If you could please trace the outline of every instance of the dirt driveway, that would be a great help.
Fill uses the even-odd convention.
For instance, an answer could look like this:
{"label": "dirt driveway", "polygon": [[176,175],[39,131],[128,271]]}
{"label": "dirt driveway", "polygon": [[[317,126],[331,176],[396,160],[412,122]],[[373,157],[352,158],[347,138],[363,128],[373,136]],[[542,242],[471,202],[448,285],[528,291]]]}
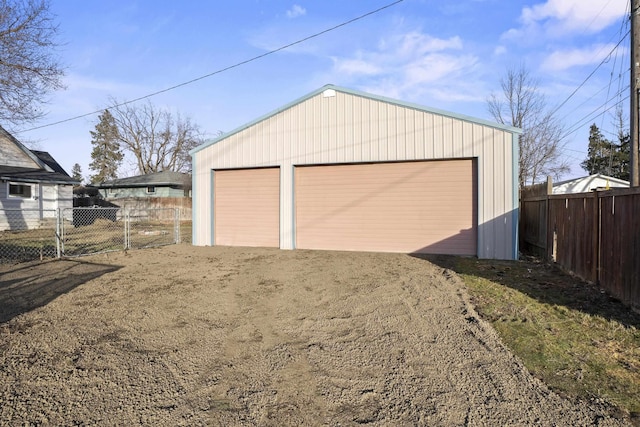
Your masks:
{"label": "dirt driveway", "polygon": [[408,255],[275,250],[243,248],[201,248],[180,245],[125,253],[117,253],[49,263],[0,268],[0,425],[179,425],[344,426],[366,424],[379,426],[620,425],[596,406],[568,401],[536,381],[502,345],[491,327],[477,317],[460,279],[442,268]]}

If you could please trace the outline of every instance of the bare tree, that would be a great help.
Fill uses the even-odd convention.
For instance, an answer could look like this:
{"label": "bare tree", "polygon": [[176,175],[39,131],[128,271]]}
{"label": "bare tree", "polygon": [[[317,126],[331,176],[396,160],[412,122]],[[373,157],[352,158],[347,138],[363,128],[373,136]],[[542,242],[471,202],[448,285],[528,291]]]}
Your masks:
{"label": "bare tree", "polygon": [[58,28],[50,11],[48,0],[0,0],[0,122],[17,124],[21,122],[34,120],[44,115],[39,105],[46,101],[45,96],[49,91],[62,88],[61,80],[63,71],[55,56],[55,51],[58,45],[56,38]]}
{"label": "bare tree", "polygon": [[122,147],[135,158],[136,166],[140,174],[146,174],[168,170],[180,172],[185,172],[191,169],[191,159],[188,152],[201,143],[202,139],[199,127],[188,118],[182,118],[179,114],[175,116],[169,111],[157,108],[149,102],[141,105],[130,104],[119,105],[114,100],[112,110],[118,128],[119,136]]}
{"label": "bare tree", "polygon": [[562,125],[554,115],[547,111],[547,105],[545,97],[538,89],[538,82],[531,77],[527,69],[523,66],[516,70],[511,68],[501,80],[502,93],[498,95],[492,94],[487,101],[488,111],[498,123],[520,128],[524,131],[520,137],[519,180],[520,187],[540,181],[550,175],[557,177],[569,171],[568,163],[562,158],[562,146],[561,139],[563,131]]}

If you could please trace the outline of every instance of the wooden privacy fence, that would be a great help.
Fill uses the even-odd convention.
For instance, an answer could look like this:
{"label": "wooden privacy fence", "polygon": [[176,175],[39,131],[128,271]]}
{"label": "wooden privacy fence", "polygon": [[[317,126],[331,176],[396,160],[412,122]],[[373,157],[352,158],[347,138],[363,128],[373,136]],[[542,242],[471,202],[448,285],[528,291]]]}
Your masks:
{"label": "wooden privacy fence", "polygon": [[602,288],[629,305],[640,307],[640,188],[604,190],[587,193],[551,195],[551,182],[523,189],[521,193],[520,220],[520,247],[524,251],[542,256],[555,262],[564,269],[586,280],[597,283]]}

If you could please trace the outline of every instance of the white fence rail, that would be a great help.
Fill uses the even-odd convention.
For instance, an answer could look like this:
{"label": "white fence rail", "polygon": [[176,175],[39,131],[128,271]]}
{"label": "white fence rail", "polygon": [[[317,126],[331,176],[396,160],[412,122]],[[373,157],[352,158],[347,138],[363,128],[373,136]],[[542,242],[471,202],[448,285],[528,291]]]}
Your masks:
{"label": "white fence rail", "polygon": [[125,211],[119,208],[98,208],[75,208],[44,211],[40,210],[18,210],[0,209],[0,263],[10,263],[94,254],[103,252],[145,248],[191,241],[191,219],[181,219],[179,209],[168,208],[160,209],[141,209]]}

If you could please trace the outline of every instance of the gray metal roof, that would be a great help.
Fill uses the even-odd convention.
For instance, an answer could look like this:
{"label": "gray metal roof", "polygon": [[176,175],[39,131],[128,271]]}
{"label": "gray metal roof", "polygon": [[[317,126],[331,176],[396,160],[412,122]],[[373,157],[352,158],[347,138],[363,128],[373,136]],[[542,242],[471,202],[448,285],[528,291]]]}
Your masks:
{"label": "gray metal roof", "polygon": [[158,186],[184,187],[191,185],[191,176],[188,174],[170,171],[163,171],[161,172],[116,179],[92,185],[98,188],[112,188],[135,187]]}

